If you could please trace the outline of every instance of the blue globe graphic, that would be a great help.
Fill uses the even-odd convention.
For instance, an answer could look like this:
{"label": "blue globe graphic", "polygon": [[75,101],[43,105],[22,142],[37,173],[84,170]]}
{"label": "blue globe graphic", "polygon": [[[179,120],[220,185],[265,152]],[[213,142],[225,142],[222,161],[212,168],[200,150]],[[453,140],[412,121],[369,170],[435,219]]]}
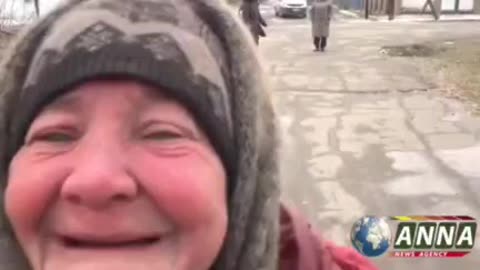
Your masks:
{"label": "blue globe graphic", "polygon": [[362,218],[355,223],[352,228],[351,235],[351,240],[353,245],[358,252],[365,256],[370,257],[377,257],[383,255],[388,249],[390,245],[391,241],[391,234],[390,227],[384,219],[376,217],[371,216],[367,216]]}

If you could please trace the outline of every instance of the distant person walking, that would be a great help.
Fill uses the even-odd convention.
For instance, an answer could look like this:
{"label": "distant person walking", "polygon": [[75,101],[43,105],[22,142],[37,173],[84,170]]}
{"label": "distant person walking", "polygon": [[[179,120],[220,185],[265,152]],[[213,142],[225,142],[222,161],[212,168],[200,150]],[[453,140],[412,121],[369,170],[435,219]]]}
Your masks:
{"label": "distant person walking", "polygon": [[249,28],[252,35],[256,44],[259,44],[259,37],[265,37],[266,35],[265,31],[264,31],[263,27],[267,27],[267,23],[265,21],[262,17],[259,8],[259,0],[244,0],[241,6],[239,11],[241,15],[243,20]]}
{"label": "distant person walking", "polygon": [[327,40],[329,36],[330,29],[330,23],[332,15],[332,6],[330,0],[313,0],[313,2],[310,11],[310,17],[312,24],[312,32],[315,49],[315,51],[325,51],[327,44]]}

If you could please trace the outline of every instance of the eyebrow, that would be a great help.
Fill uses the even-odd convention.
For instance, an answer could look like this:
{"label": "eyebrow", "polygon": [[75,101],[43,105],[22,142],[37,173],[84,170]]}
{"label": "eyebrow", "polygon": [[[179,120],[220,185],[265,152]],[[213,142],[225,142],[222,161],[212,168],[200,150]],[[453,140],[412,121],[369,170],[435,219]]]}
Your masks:
{"label": "eyebrow", "polygon": [[72,112],[77,111],[77,109],[81,107],[80,104],[79,98],[74,94],[68,95],[67,93],[67,95],[59,97],[51,103],[46,106],[44,112]]}

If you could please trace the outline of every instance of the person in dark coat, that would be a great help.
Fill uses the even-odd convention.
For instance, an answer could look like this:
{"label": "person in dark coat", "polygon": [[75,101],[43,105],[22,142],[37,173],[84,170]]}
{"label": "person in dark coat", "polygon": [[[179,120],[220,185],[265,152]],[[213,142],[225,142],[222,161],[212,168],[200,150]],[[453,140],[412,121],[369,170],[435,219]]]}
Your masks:
{"label": "person in dark coat", "polygon": [[332,6],[330,0],[314,0],[310,11],[310,15],[312,26],[312,34],[314,42],[315,51],[324,51],[327,45],[327,41],[329,36],[330,30],[330,24],[332,13]]}
{"label": "person in dark coat", "polygon": [[261,15],[259,8],[259,4],[258,0],[245,0],[242,4],[239,11],[241,15],[243,20],[246,24],[252,34],[254,40],[256,44],[259,44],[259,37],[267,37],[263,27],[267,27],[267,24]]}

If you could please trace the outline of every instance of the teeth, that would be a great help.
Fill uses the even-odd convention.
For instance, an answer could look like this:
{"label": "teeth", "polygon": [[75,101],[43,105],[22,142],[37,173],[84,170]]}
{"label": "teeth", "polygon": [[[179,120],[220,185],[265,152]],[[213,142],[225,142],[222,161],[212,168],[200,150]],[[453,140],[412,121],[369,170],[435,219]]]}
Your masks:
{"label": "teeth", "polygon": [[63,241],[67,247],[76,248],[113,248],[130,247],[150,245],[154,243],[160,239],[153,237],[145,238],[136,240],[128,241],[117,242],[113,241],[111,242],[103,241],[99,241],[91,240],[87,241],[75,239],[73,238],[65,237]]}

